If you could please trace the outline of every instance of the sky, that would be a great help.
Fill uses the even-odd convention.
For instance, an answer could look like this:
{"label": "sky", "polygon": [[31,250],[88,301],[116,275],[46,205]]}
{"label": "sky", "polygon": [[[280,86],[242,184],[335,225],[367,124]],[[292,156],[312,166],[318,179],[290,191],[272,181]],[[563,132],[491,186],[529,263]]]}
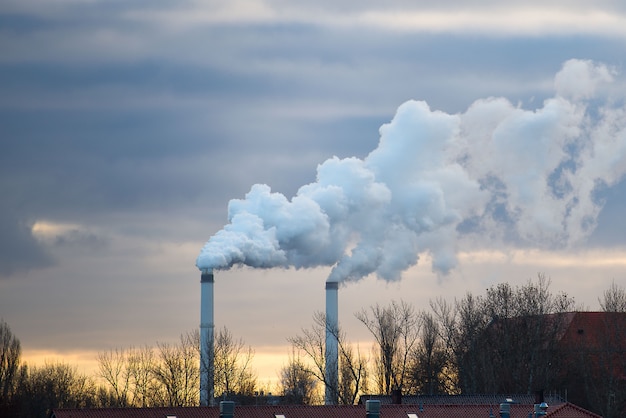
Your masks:
{"label": "sky", "polygon": [[339,292],[340,322],[350,340],[369,346],[367,332],[353,313],[400,298],[423,310],[437,296],[452,300],[502,282],[521,285],[543,273],[551,279],[551,291],[572,295],[581,308],[599,310],[598,299],[611,283],[626,284],[626,226],[622,208],[626,202],[626,49],[626,7],[619,1],[406,2],[337,1],[194,1],[4,0],[0,5],[0,314],[21,341],[25,360],[63,359],[89,369],[99,351],[175,340],[199,326],[200,268],[215,268],[215,321],[256,349],[255,364],[261,381],[273,380],[289,354],[288,340],[310,326],[314,312],[324,310],[324,284],[329,279],[343,282]]}

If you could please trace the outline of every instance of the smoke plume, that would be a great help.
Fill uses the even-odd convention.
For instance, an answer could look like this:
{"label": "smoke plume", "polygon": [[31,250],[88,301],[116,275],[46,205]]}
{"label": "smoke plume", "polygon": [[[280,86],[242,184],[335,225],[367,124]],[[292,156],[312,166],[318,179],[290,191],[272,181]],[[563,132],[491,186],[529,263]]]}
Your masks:
{"label": "smoke plume", "polygon": [[416,264],[420,253],[431,254],[433,271],[443,275],[456,267],[456,252],[469,242],[475,248],[502,244],[546,248],[563,248],[583,242],[593,230],[602,205],[596,197],[598,189],[613,186],[626,172],[626,111],[607,94],[614,73],[604,65],[582,60],[566,61],[554,80],[555,94],[536,109],[525,110],[503,98],[489,98],[476,101],[461,115],[431,110],[426,102],[409,101],[401,105],[391,122],[380,127],[380,143],[365,159],[332,157],[318,166],[316,182],[302,186],[292,199],[271,191],[270,186],[255,184],[245,198],[231,200],[228,209],[228,224],[207,241],[196,260],[200,269],[225,269],[237,264],[261,268],[334,266],[329,281],[357,280],[373,273],[385,280],[399,280],[403,271]]}

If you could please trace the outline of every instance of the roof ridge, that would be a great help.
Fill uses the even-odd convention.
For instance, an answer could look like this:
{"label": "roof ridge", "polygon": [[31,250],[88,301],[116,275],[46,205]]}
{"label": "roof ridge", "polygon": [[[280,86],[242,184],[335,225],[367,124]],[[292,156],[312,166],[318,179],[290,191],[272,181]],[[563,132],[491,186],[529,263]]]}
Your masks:
{"label": "roof ridge", "polygon": [[572,408],[580,412],[586,413],[587,414],[591,417],[602,418],[602,416],[595,413],[579,406],[570,402],[566,402],[564,403],[556,406],[550,411],[547,412],[549,413],[545,416],[548,418],[553,414],[555,414],[559,411],[568,408]]}

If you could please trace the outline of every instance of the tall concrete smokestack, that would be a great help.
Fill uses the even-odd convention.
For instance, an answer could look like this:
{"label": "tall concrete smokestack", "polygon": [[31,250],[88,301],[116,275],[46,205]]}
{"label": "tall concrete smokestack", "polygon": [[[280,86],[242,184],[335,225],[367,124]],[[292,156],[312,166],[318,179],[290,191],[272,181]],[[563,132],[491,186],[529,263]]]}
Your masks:
{"label": "tall concrete smokestack", "polygon": [[338,404],[338,328],[338,282],[326,282],[326,333],[325,356],[325,378],[326,382],[325,393],[325,405],[334,405]]}
{"label": "tall concrete smokestack", "polygon": [[214,278],[213,271],[208,269],[201,269],[201,313],[200,338],[200,406],[213,406],[214,400],[214,288]]}

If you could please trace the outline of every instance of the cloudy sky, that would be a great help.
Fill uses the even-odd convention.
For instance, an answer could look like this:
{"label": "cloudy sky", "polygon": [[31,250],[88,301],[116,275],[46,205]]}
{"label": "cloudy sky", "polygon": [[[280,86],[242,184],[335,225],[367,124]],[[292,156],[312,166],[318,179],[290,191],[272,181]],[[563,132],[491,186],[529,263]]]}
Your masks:
{"label": "cloudy sky", "polygon": [[[277,268],[237,267],[216,271],[216,326],[225,326],[255,348],[260,380],[274,379],[288,352],[287,339],[310,325],[313,313],[324,308],[324,283],[330,276],[348,283],[340,289],[340,320],[352,341],[367,341],[367,333],[353,318],[356,310],[402,298],[425,310],[433,297],[454,298],[505,281],[518,286],[542,272],[551,278],[553,292],[566,292],[588,309],[598,309],[598,298],[612,281],[624,285],[626,230],[622,207],[626,201],[626,49],[626,8],[618,1],[575,2],[571,1],[478,2],[354,1],[194,1],[4,0],[0,7],[0,315],[22,342],[26,360],[63,359],[88,367],[99,350],[173,341],[199,325],[199,265],[219,268],[242,262]],[[252,257],[260,247],[249,244],[261,236],[274,263]],[[197,257],[208,239],[207,249],[232,258]]]}

